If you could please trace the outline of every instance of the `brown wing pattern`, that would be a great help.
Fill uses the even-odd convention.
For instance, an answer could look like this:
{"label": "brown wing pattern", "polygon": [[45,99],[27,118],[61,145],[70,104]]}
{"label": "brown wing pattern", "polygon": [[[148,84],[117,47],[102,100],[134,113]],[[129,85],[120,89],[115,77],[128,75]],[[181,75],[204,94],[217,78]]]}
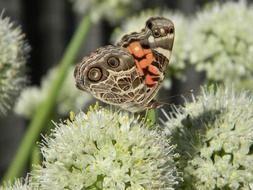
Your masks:
{"label": "brown wing pattern", "polygon": [[124,36],[117,45],[113,46],[110,45],[100,48],[89,55],[83,58],[82,62],[77,65],[74,74],[76,81],[76,86],[80,89],[89,92],[95,97],[107,103],[119,106],[129,111],[135,112],[144,110],[148,108],[153,108],[159,106],[153,99],[159,90],[164,77],[164,73],[167,68],[172,50],[174,38],[174,27],[171,21],[162,17],[153,17],[148,19],[144,28],[139,33],[135,32]]}

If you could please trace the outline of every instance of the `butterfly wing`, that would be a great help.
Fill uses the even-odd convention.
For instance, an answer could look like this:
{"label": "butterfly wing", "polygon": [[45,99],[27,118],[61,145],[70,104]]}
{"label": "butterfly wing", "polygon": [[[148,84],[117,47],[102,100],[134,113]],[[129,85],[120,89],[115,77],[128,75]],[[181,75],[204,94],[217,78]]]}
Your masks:
{"label": "butterfly wing", "polygon": [[81,63],[76,66],[75,73],[76,85],[79,89],[87,91],[100,100],[110,104],[117,105],[127,110],[134,112],[141,111],[147,108],[153,108],[156,104],[153,99],[159,90],[164,77],[165,71],[169,62],[174,39],[174,27],[171,21],[162,17],[151,17],[146,23],[145,28],[138,33],[132,33],[124,36],[116,46],[107,46],[100,48],[96,51],[85,57]]}

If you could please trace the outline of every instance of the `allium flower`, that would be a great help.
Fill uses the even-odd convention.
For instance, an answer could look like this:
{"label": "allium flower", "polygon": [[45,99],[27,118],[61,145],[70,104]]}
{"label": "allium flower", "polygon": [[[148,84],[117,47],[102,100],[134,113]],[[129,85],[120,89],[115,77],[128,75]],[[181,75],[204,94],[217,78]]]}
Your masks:
{"label": "allium flower", "polygon": [[178,176],[175,168],[173,148],[163,134],[159,134],[154,130],[150,130],[139,120],[129,113],[117,111],[115,112],[96,107],[91,109],[87,114],[81,113],[71,122],[57,124],[50,137],[46,138],[41,150],[44,157],[43,167],[38,167],[32,175],[32,184],[43,189],[52,189],[56,190],[65,189],[71,189],[122,190],[152,190],[165,189],[172,190]]}
{"label": "allium flower", "polygon": [[28,184],[27,180],[23,180],[19,179],[15,181],[13,185],[11,185],[11,183],[8,184],[0,187],[0,190],[35,190],[35,188],[30,187]]}
{"label": "allium flower", "polygon": [[168,120],[165,124],[165,133],[169,134],[172,138],[172,142],[176,144],[178,152],[181,153],[181,169],[184,174],[184,182],[181,189],[188,190],[192,189],[201,190],[215,190],[219,189],[234,190],[250,190],[250,186],[253,182],[253,103],[253,96],[243,92],[236,94],[233,89],[226,88],[208,89],[204,89],[201,95],[193,99],[192,103],[186,101],[185,107],[182,110],[176,109],[172,116],[167,116]]}
{"label": "allium flower", "polygon": [[[160,12],[157,8],[153,10],[147,10],[143,11],[137,16],[135,16],[131,17],[124,22],[120,28],[116,28],[112,36],[112,40],[114,43],[120,40],[120,38],[126,34],[136,31],[136,32],[140,31],[141,28],[144,27],[146,21],[149,17],[156,16],[163,16],[173,21],[173,22],[175,26],[175,39],[172,53],[172,57],[170,61],[170,64],[168,74],[171,78],[172,75],[177,78],[180,79],[184,79],[183,74],[182,74],[185,68],[185,62],[187,58],[188,54],[187,56],[188,51],[187,49],[189,45],[188,44],[186,39],[188,38],[189,32],[189,20],[188,22],[184,15],[178,12],[172,12],[167,10],[165,11]],[[168,88],[170,87],[171,79],[167,77],[164,82],[164,86]]]}
{"label": "allium flower", "polygon": [[192,63],[196,65],[197,70],[206,72],[208,81],[213,82],[229,82],[233,81],[237,86],[241,86],[244,88],[250,88],[253,90],[252,86],[253,76],[252,78],[253,66],[253,29],[252,25],[253,21],[253,9],[245,3],[245,1],[238,2],[228,2],[221,5],[217,4],[210,9],[202,11],[198,14],[193,26],[191,37],[192,44],[190,54],[190,59]]}
{"label": "allium flower", "polygon": [[105,1],[97,0],[69,0],[74,3],[74,8],[77,12],[82,13],[90,14],[93,21],[95,22],[102,18],[104,18],[111,22],[115,22],[119,21],[129,15],[135,10],[139,9],[141,6],[143,0],[136,1],[128,0],[103,0]]}
{"label": "allium flower", "polygon": [[[53,82],[55,79],[57,68],[53,68],[53,69],[49,71],[48,75],[42,80],[41,88],[36,87],[32,86],[27,88],[22,91],[19,101],[16,104],[14,109],[16,113],[22,116],[27,118],[31,118],[40,103],[45,100],[45,98],[48,94],[51,89]],[[73,75],[74,69],[75,68],[71,67],[68,72],[68,73],[64,82],[63,88],[61,89],[57,98],[57,113],[64,115],[67,115],[71,111],[79,111],[82,107],[86,103],[91,100],[91,96],[79,90],[75,86],[75,81]]]}
{"label": "allium flower", "polygon": [[29,52],[29,47],[26,43],[24,39],[24,34],[22,34],[19,27],[15,27],[8,17],[4,18],[2,13],[0,13],[0,115],[5,113],[10,108],[16,97],[20,91],[23,87],[26,81],[24,68],[28,52]]}

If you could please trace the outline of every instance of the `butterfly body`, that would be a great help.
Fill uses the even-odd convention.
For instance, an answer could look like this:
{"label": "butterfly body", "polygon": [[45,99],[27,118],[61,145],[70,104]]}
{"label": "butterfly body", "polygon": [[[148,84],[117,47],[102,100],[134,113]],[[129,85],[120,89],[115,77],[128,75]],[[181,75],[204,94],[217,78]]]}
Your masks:
{"label": "butterfly body", "polygon": [[145,28],[138,33],[132,33],[124,36],[117,45],[113,46],[111,45],[100,48],[96,51],[85,57],[81,63],[76,66],[75,72],[76,86],[80,89],[89,92],[97,98],[104,102],[122,107],[124,109],[134,112],[142,111],[148,108],[156,108],[159,104],[153,100],[159,89],[163,80],[165,72],[169,62],[174,39],[174,27],[171,21],[162,17],[151,17],[146,23]]}

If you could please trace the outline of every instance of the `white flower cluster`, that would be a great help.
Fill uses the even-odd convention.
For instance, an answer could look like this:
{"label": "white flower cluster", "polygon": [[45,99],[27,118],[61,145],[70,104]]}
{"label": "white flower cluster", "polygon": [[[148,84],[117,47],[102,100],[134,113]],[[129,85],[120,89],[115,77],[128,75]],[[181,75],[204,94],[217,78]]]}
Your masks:
{"label": "white flower cluster", "polygon": [[0,114],[4,114],[11,106],[15,100],[20,91],[24,86],[26,81],[25,72],[25,64],[28,53],[30,48],[26,43],[24,39],[24,34],[21,33],[21,29],[19,27],[15,27],[8,17],[4,18],[0,12]]}
{"label": "white flower cluster", "polygon": [[28,183],[27,179],[25,179],[23,180],[20,179],[16,180],[13,184],[9,183],[8,183],[3,186],[0,186],[0,190],[36,190],[36,189],[31,187]]}
{"label": "white flower cluster", "polygon": [[57,124],[50,137],[45,139],[45,143],[42,146],[42,153],[44,157],[43,167],[36,168],[32,176],[31,184],[36,187],[44,189],[52,189],[56,190],[65,189],[81,189],[116,190],[158,190],[163,189],[172,190],[178,179],[178,174],[175,169],[173,148],[165,136],[154,130],[150,130],[141,122],[131,114],[117,111],[113,112],[105,109],[92,108],[87,114],[81,113],[75,117],[74,121],[70,122]]}
{"label": "white flower cluster", "polygon": [[[15,106],[14,110],[17,114],[27,118],[31,118],[35,112],[38,106],[44,101],[48,94],[51,89],[53,82],[56,78],[55,79],[57,68],[53,68],[53,69],[49,71],[48,75],[42,80],[41,88],[32,86],[33,87],[28,87],[22,91],[19,99]],[[71,67],[69,70],[64,82],[63,87],[60,91],[56,101],[57,101],[56,110],[58,114],[64,115],[68,115],[69,111],[73,111],[76,112],[80,110],[87,102],[91,100],[91,96],[90,95],[79,90],[75,86],[75,80],[73,75],[74,71],[74,67]]]}
{"label": "white flower cluster", "polygon": [[221,88],[204,89],[201,95],[197,97],[193,97],[193,102],[187,102],[182,110],[176,109],[172,118],[168,116],[168,120],[165,125],[165,131],[172,139],[172,143],[177,145],[177,150],[181,155],[181,160],[179,165],[184,175],[184,183],[181,184],[183,189],[211,190],[220,189],[241,189],[250,190],[250,185],[253,181],[253,154],[252,150],[253,144],[253,97],[244,92],[236,94],[233,88]]}
{"label": "white flower cluster", "polygon": [[88,13],[91,17],[92,21],[97,22],[99,19],[104,18],[113,23],[119,21],[127,16],[131,14],[131,12],[141,7],[141,4],[143,0],[136,1],[128,0],[103,0],[105,1],[97,0],[71,0],[69,1],[73,2],[74,8],[77,12],[82,13]]}
{"label": "white flower cluster", "polygon": [[[196,65],[197,70],[206,72],[208,81],[215,82],[233,82],[244,87],[253,89],[252,86],[253,76],[252,78],[253,68],[253,29],[252,25],[253,21],[253,11],[252,7],[247,5],[244,0],[239,2],[229,2],[222,4],[217,4],[210,9],[198,13],[197,17],[194,21],[191,33],[191,41],[190,62]],[[252,82],[247,82],[249,80]]]}
{"label": "white flower cluster", "polygon": [[[151,129],[143,122],[130,113],[122,112],[118,110],[113,111],[96,106],[90,109],[87,114],[81,113],[67,121],[57,124],[51,135],[44,139],[41,150],[44,158],[42,166],[37,166],[31,174],[27,188],[36,189],[51,189],[58,190],[65,189],[78,190],[83,189],[106,190],[159,190],[164,189],[169,190],[178,189],[185,190],[194,189],[198,190],[235,189],[251,190],[253,179],[253,154],[252,150],[253,142],[253,97],[245,92],[237,94],[233,88],[214,87],[209,89],[204,89],[200,96],[194,97],[192,102],[186,101],[184,108],[175,108],[174,112],[167,116],[168,120],[161,128]],[[15,189],[19,184],[7,190]],[[180,178],[183,173],[183,182]],[[177,145],[175,149],[171,144]]]}

